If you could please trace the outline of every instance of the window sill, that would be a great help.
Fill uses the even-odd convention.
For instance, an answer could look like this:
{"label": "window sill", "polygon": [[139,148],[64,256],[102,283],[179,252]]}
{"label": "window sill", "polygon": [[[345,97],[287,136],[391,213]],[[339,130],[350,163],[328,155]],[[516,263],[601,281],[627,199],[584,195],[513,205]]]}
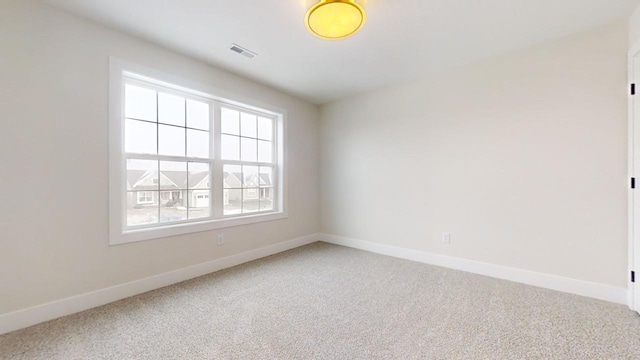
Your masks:
{"label": "window sill", "polygon": [[288,218],[286,212],[277,212],[275,213],[267,213],[231,218],[226,218],[189,223],[173,224],[151,228],[128,230],[110,234],[110,245],[117,245],[161,238],[219,229],[224,228],[282,219]]}

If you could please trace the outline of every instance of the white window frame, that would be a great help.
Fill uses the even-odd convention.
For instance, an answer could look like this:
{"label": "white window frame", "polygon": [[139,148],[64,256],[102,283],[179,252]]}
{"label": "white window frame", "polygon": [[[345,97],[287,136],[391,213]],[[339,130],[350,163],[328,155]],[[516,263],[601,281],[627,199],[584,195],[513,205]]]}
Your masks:
{"label": "white window frame", "polygon": [[[286,110],[237,95],[231,94],[216,88],[111,57],[110,62],[109,119],[109,225],[110,230],[109,243],[114,245],[244,225],[287,218],[286,133]],[[134,227],[126,227],[127,206],[126,197],[126,155],[124,149],[124,93],[125,79],[135,79],[160,87],[188,93],[194,96],[209,99],[215,105],[211,108],[212,118],[209,131],[212,135],[213,156],[210,160],[212,165],[211,193],[211,218],[190,220],[182,222]],[[274,119],[274,165],[273,183],[274,194],[273,210],[223,216],[223,163],[229,163],[221,160],[220,108],[222,104],[236,107],[268,116]]]}

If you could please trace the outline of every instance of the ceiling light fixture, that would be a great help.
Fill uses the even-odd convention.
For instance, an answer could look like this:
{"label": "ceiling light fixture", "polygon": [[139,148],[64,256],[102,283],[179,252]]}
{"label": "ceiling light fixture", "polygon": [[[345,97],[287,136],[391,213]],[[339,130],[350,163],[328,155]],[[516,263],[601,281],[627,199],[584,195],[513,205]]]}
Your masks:
{"label": "ceiling light fixture", "polygon": [[305,23],[309,31],[314,35],[322,39],[331,40],[337,40],[346,38],[352,36],[361,29],[366,20],[366,14],[363,8],[353,0],[321,0],[308,10],[305,19]]}

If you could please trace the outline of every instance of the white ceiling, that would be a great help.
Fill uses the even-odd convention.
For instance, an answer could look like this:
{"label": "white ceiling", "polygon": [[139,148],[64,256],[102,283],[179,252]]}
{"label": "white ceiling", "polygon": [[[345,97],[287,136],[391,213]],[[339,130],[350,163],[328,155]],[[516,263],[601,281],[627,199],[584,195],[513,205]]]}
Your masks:
{"label": "white ceiling", "polygon": [[[313,0],[43,0],[46,2],[156,43],[319,104],[349,95],[451,68],[483,58],[569,34],[579,32],[628,17],[639,0],[368,0],[363,2],[369,18],[362,31],[349,39],[331,42],[318,39],[307,32],[303,22],[306,9],[313,4]],[[227,49],[232,42],[260,54],[257,58],[250,60]]]}

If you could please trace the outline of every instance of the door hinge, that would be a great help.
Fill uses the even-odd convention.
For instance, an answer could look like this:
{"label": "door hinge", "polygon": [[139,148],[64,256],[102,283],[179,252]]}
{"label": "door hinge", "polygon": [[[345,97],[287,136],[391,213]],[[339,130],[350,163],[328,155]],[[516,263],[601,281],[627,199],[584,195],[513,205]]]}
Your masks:
{"label": "door hinge", "polygon": [[635,95],[636,93],[636,84],[634,83],[632,83],[630,87],[631,87],[630,91],[631,95]]}
{"label": "door hinge", "polygon": [[633,177],[630,179],[630,183],[631,189],[635,189],[635,177]]}
{"label": "door hinge", "polygon": [[634,283],[635,283],[635,271],[631,271],[631,282]]}

